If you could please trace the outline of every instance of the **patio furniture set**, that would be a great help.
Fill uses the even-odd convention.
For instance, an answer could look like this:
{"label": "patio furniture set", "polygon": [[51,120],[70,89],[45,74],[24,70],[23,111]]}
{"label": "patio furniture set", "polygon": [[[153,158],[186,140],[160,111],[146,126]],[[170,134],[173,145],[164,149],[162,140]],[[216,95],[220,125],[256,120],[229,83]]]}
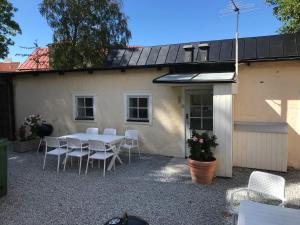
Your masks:
{"label": "patio furniture set", "polygon": [[74,157],[79,159],[79,176],[81,172],[82,162],[83,158],[87,158],[85,174],[88,172],[89,163],[93,164],[94,159],[98,161],[98,167],[100,167],[100,161],[104,161],[103,166],[103,177],[105,177],[106,165],[106,161],[110,158],[110,162],[107,168],[108,172],[114,167],[117,159],[122,165],[122,161],[119,155],[121,149],[127,150],[129,157],[129,164],[131,161],[131,150],[136,148],[140,157],[139,138],[138,130],[126,130],[124,135],[117,135],[116,129],[112,128],[105,128],[102,134],[99,134],[99,128],[87,128],[86,133],[76,133],[58,137],[52,137],[48,136],[44,138],[46,146],[43,167],[45,170],[47,155],[57,156],[57,173],[60,169],[61,158],[65,156],[63,163],[65,171],[68,159],[70,158],[71,164]]}
{"label": "patio furniture set", "polygon": [[[233,204],[234,195],[238,192],[242,191],[246,191],[247,195],[247,200],[241,201],[239,209],[237,210],[232,207],[233,217],[233,224],[242,225],[274,225],[272,224],[281,225],[294,225],[299,223],[300,219],[300,211],[295,209],[284,208],[286,203],[285,192],[285,179],[280,176],[264,172],[253,171],[250,176],[247,188],[244,188],[234,191],[231,195],[230,203]],[[271,205],[264,204],[256,202],[250,200],[252,194],[264,195],[269,197],[280,202],[279,206]]]}

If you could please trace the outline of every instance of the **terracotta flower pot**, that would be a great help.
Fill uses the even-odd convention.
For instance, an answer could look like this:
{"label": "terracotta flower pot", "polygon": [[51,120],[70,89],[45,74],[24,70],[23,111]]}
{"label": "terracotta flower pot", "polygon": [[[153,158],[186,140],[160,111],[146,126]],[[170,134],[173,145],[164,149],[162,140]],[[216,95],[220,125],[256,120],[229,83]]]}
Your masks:
{"label": "terracotta flower pot", "polygon": [[215,171],[216,165],[216,160],[210,162],[196,161],[189,158],[188,161],[189,168],[192,179],[192,182],[195,183],[209,185],[213,182],[212,181]]}

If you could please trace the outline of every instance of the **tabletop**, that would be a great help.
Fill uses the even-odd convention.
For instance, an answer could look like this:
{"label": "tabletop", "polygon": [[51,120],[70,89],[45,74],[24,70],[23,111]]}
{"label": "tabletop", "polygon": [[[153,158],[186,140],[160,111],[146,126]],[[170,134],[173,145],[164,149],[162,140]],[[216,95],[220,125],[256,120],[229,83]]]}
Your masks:
{"label": "tabletop", "polygon": [[240,208],[239,207],[238,225],[292,225],[299,224],[300,218],[300,210],[288,208],[286,208],[279,206],[270,205],[244,200],[246,201],[241,201]]}
{"label": "tabletop", "polygon": [[72,134],[66,135],[59,137],[63,139],[68,138],[76,138],[82,141],[94,140],[98,140],[103,142],[106,143],[114,143],[120,141],[124,139],[124,136],[116,135],[105,135],[97,134],[79,133],[76,133]]}

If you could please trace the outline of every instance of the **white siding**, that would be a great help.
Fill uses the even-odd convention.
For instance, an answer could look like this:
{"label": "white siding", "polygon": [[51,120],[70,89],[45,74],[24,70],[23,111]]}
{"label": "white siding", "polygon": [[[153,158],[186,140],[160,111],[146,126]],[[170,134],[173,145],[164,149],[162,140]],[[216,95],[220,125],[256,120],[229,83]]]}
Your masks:
{"label": "white siding", "polygon": [[287,136],[288,138],[287,132],[283,132],[273,131],[269,129],[260,129],[257,126],[256,132],[254,128],[248,129],[235,129],[234,133],[233,162],[234,166],[270,170],[287,172],[287,155],[288,157],[287,149]]}
{"label": "white siding", "polygon": [[232,142],[233,128],[232,109],[233,105],[232,86],[231,84],[214,84],[213,109],[213,120],[214,134],[218,137],[217,141],[219,145],[217,146],[215,154],[218,162],[216,174],[217,176],[232,177]]}

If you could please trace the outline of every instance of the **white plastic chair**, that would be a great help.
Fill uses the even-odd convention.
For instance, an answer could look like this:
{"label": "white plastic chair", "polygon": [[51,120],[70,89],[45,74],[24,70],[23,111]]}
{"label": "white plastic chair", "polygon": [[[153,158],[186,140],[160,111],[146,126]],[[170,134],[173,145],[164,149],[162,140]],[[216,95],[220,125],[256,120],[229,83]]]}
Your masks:
{"label": "white plastic chair", "polygon": [[140,158],[139,138],[138,131],[136,130],[126,130],[125,132],[125,136],[122,146],[121,144],[121,149],[126,149],[128,151],[129,159],[129,163],[131,163],[131,149],[137,148],[139,155]]}
{"label": "white plastic chair", "polygon": [[[242,191],[246,191],[247,195],[247,199],[250,200],[251,196],[250,197],[251,193],[259,194],[268,197],[281,201],[280,206],[284,207],[285,203],[286,203],[285,192],[285,180],[283,177],[265,172],[255,171],[251,173],[248,183],[248,187],[239,189],[233,192],[231,195],[230,203],[232,204],[233,203],[234,195],[238,192]],[[231,207],[234,214],[234,225],[236,221],[237,212]]]}
{"label": "white plastic chair", "polygon": [[[69,151],[65,148],[62,148],[67,146],[65,145],[61,145],[59,138],[55,137],[51,137],[47,136],[49,137],[44,137],[45,143],[46,144],[44,160],[43,165],[43,170],[45,169],[46,161],[47,154],[48,155],[53,155],[58,157],[57,168],[57,172],[59,172],[60,163],[60,159],[61,155],[63,155],[67,153]],[[48,150],[51,149],[53,150]]]}
{"label": "white plastic chair", "polygon": [[86,131],[87,134],[98,134],[99,133],[99,129],[97,128],[87,128]]}
{"label": "white plastic chair", "polygon": [[88,146],[83,143],[78,139],[74,138],[66,138],[67,144],[67,148],[69,151],[66,155],[66,157],[64,165],[64,172],[66,167],[68,157],[75,157],[79,158],[79,176],[81,172],[82,157],[89,155],[88,154],[88,149],[87,151]]}
{"label": "white plastic chair", "polygon": [[116,133],[116,129],[112,128],[105,128],[103,132],[104,135],[116,135],[117,131]]}
{"label": "white plastic chair", "polygon": [[86,167],[86,175],[87,173],[90,159],[94,160],[102,160],[104,161],[103,172],[103,177],[105,177],[106,164],[106,160],[114,155],[115,146],[111,146],[110,148],[107,148],[104,142],[94,140],[90,140],[88,141],[89,145],[89,150],[87,162]]}

